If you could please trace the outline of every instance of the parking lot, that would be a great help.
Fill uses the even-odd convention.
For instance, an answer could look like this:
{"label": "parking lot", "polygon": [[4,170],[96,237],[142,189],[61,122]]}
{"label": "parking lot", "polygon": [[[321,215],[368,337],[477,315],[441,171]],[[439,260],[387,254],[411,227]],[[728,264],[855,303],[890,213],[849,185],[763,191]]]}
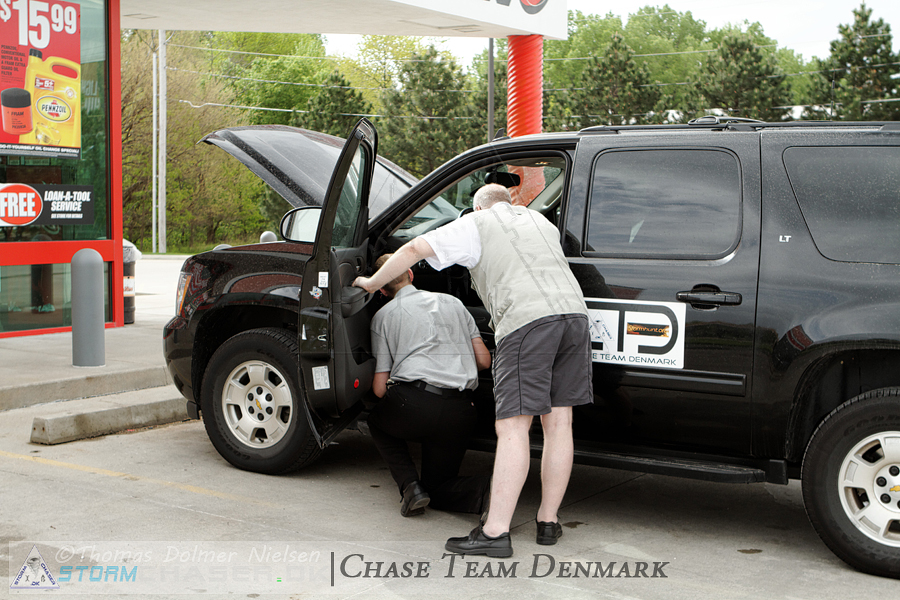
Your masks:
{"label": "parking lot", "polygon": [[[427,511],[422,517],[403,519],[397,510],[398,494],[370,439],[354,431],[344,432],[313,467],[289,476],[269,477],[240,471],[225,463],[211,447],[200,422],[189,422],[50,447],[28,444],[29,408],[4,413],[0,449],[2,537],[8,543],[9,579],[21,566],[32,546],[37,546],[51,571],[59,575],[66,549],[93,548],[95,556],[84,564],[104,566],[104,549],[128,548],[155,552],[155,560],[179,567],[148,588],[141,576],[159,564],[137,572],[137,581],[105,586],[103,593],[143,596],[158,593],[232,593],[245,597],[274,594],[284,597],[459,597],[485,598],[508,592],[523,598],[564,597],[655,598],[836,598],[897,595],[898,582],[859,574],[843,564],[819,541],[804,515],[798,485],[731,486],[576,466],[561,516],[566,532],[557,547],[535,545],[533,520],[538,501],[538,465],[535,461],[514,521],[512,559],[465,558],[453,564],[442,554],[445,538],[466,533],[475,523],[474,516]],[[233,553],[237,562],[250,553],[271,571],[210,572],[211,566],[196,559],[197,549]],[[318,554],[318,568],[277,582],[281,557],[264,557],[267,548],[276,552],[287,548]],[[102,593],[85,575],[82,584],[64,583],[55,595]],[[487,472],[492,455],[472,452],[463,467],[470,472]],[[426,577],[402,577],[402,563],[430,562]],[[364,562],[385,561],[379,572],[372,567],[367,575]],[[391,562],[397,562],[398,577],[384,577]]]}
{"label": "parking lot", "polygon": [[[424,516],[405,519],[398,512],[399,495],[370,438],[355,431],[344,431],[313,466],[288,476],[263,476],[231,468],[212,448],[201,422],[191,421],[50,446],[29,443],[33,417],[58,403],[0,411],[0,549],[9,565],[0,586],[10,596],[28,558],[35,548],[60,588],[48,593],[53,597],[118,596],[138,598],[198,594],[213,596],[307,598],[496,598],[499,593],[525,598],[727,598],[731,599],[895,597],[900,589],[898,582],[857,573],[834,556],[817,537],[804,513],[799,485],[725,485],[576,465],[560,517],[566,528],[558,546],[538,546],[534,540],[534,518],[539,500],[539,462],[534,462],[513,522],[513,558],[446,557],[442,546],[448,537],[462,535],[474,527],[477,517],[427,510]],[[137,263],[137,322],[123,333],[149,331],[153,340],[170,313],[180,259],[153,259]],[[463,468],[471,474],[490,472],[492,454],[470,451]],[[40,337],[6,341],[4,358],[30,340],[33,353]],[[136,358],[108,355],[109,368]],[[146,360],[163,361],[151,343]],[[77,410],[80,400],[62,403]]]}

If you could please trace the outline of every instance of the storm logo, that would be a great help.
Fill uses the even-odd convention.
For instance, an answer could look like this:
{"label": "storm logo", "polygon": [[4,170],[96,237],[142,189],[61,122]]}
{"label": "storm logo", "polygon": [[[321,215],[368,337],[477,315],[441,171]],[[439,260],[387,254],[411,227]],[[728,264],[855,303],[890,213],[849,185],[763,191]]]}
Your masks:
{"label": "storm logo", "polygon": [[39,193],[32,187],[22,184],[9,184],[0,186],[0,226],[24,226],[32,223],[40,217],[43,207],[42,199]]}
{"label": "storm logo", "polygon": [[522,6],[525,11],[529,14],[535,14],[541,11],[547,4],[550,0],[520,0]]}

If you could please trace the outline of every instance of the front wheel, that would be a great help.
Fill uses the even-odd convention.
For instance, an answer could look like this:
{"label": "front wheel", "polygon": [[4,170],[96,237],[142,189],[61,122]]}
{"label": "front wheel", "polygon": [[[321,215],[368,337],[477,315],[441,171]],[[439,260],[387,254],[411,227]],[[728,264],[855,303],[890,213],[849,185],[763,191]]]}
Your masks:
{"label": "front wheel", "polygon": [[216,450],[230,463],[241,469],[266,474],[278,474],[301,468],[319,457],[320,449],[311,430],[302,405],[303,401],[297,379],[298,374],[297,357],[299,352],[296,336],[285,330],[266,328],[243,332],[227,340],[212,356],[204,376],[201,392],[201,408],[207,433]]}
{"label": "front wheel", "polygon": [[825,418],[814,433],[806,451],[802,468],[802,485],[804,502],[810,520],[820,537],[837,556],[860,571],[880,576],[900,578],[900,388],[883,388],[860,395],[840,406]]}

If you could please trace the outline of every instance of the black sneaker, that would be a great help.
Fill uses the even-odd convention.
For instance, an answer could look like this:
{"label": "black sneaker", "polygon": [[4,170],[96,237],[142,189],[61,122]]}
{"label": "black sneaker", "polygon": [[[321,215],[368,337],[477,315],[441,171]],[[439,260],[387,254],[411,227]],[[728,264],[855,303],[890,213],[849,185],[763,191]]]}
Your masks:
{"label": "black sneaker", "polygon": [[400,512],[402,516],[407,517],[415,516],[423,514],[425,507],[430,503],[430,496],[419,481],[414,481],[404,489],[400,507]]}
{"label": "black sneaker", "polygon": [[546,522],[536,521],[537,527],[536,542],[540,545],[555,545],[557,541],[562,535],[562,528],[559,522]]}
{"label": "black sneaker", "polygon": [[468,536],[449,538],[445,545],[445,549],[458,554],[471,555],[486,555],[490,557],[504,558],[512,556],[513,552],[509,531],[495,537],[490,537],[483,533],[480,523]]}

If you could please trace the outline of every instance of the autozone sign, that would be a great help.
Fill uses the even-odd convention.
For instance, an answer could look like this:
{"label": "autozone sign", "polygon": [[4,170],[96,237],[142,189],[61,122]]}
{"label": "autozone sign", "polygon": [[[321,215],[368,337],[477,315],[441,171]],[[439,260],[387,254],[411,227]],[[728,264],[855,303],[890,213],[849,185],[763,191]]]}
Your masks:
{"label": "autozone sign", "polygon": [[[524,10],[529,14],[535,14],[541,11],[547,5],[550,0],[518,0]],[[495,0],[496,3],[501,5],[508,6],[511,4],[512,0]]]}
{"label": "autozone sign", "polygon": [[[433,12],[427,17],[443,23],[443,26],[453,30],[455,23],[462,27],[475,27],[468,32],[480,30],[488,37],[503,37],[511,35],[541,35],[551,39],[566,39],[568,35],[568,16],[566,4],[563,0],[381,0],[389,4],[394,3],[412,6]],[[439,16],[456,17],[444,20]]]}

